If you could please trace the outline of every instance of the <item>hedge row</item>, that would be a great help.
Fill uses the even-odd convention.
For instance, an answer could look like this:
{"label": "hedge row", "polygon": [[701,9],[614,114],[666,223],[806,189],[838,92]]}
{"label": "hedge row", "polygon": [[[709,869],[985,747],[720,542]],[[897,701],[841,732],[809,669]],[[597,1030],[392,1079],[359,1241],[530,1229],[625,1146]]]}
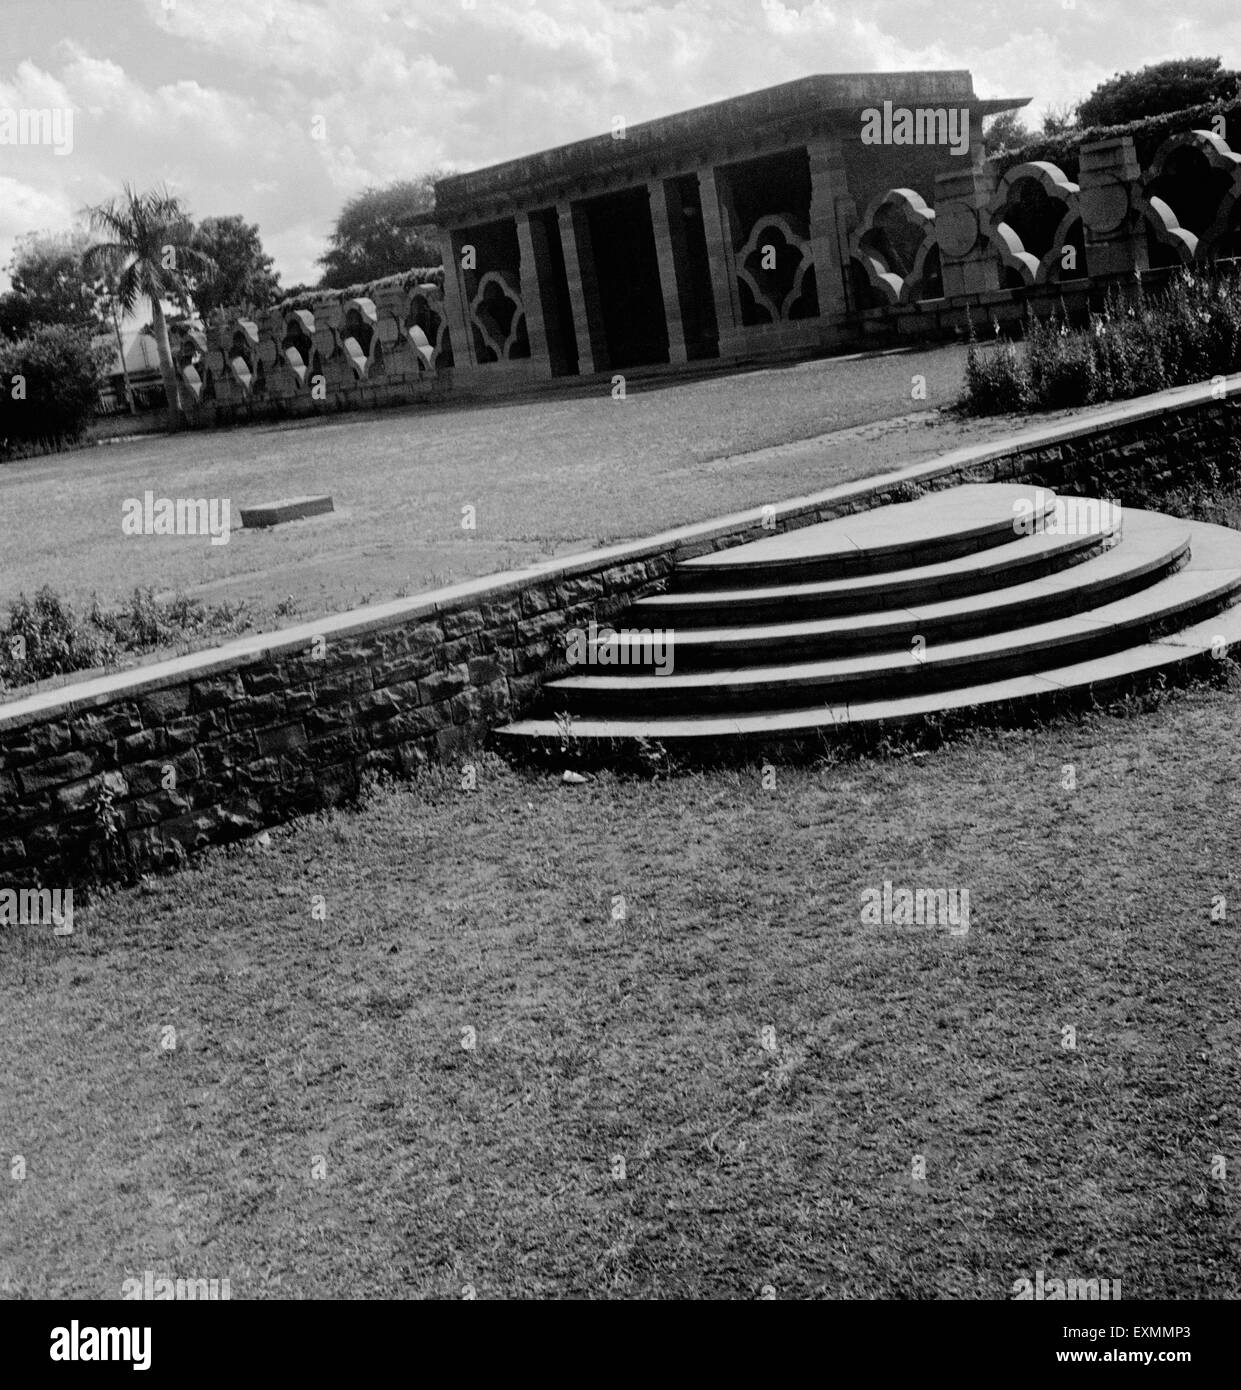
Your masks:
{"label": "hedge row", "polygon": [[1106,139],[1128,136],[1133,138],[1138,161],[1143,170],[1149,167],[1158,148],[1170,136],[1196,129],[1213,130],[1212,119],[1223,114],[1226,124],[1225,138],[1231,132],[1237,145],[1241,147],[1241,97],[1188,108],[1112,127],[1093,127],[1033,141],[1015,150],[1003,151],[989,161],[998,178],[1017,164],[1033,161],[1046,161],[1056,164],[1072,182],[1078,179],[1080,148],[1084,145]]}
{"label": "hedge row", "polygon": [[342,290],[326,289],[312,291],[280,300],[273,306],[277,311],[286,313],[301,309],[307,309],[313,312],[325,305],[340,304],[356,298],[373,298],[380,291],[393,285],[407,291],[421,284],[433,284],[442,291],[444,280],[444,267],[440,264],[426,267],[417,267],[369,282],[352,286]]}

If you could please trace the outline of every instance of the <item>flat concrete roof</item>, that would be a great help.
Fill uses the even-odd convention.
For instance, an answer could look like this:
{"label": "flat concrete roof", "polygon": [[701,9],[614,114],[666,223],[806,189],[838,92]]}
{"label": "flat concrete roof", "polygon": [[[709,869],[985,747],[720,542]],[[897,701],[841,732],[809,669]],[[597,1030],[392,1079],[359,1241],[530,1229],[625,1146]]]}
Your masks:
{"label": "flat concrete roof", "polygon": [[477,204],[506,198],[531,207],[545,190],[586,175],[620,173],[634,163],[683,151],[698,154],[728,140],[747,139],[769,127],[790,121],[810,121],[835,113],[841,120],[889,100],[895,105],[966,106],[982,116],[1026,105],[1030,98],[982,99],[975,96],[969,70],[923,70],[903,72],[814,75],[627,127],[622,140],[605,133],[436,182],[436,216],[441,225],[452,225]]}

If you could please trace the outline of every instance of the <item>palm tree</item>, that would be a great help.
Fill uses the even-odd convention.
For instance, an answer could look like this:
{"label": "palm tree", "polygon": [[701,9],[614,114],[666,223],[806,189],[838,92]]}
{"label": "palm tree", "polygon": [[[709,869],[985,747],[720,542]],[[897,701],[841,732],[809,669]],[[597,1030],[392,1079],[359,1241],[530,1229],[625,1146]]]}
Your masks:
{"label": "palm tree", "polygon": [[119,303],[127,315],[132,314],[141,298],[149,298],[158,358],[168,406],[170,431],[181,428],[181,400],[179,378],[175,372],[163,304],[165,298],[184,305],[191,292],[187,272],[210,273],[216,268],[211,258],[189,246],[194,224],[177,199],[162,185],[142,193],[125,183],[121,197],[88,210],[92,230],[105,236],[86,251],[86,265],[102,268],[114,275]]}

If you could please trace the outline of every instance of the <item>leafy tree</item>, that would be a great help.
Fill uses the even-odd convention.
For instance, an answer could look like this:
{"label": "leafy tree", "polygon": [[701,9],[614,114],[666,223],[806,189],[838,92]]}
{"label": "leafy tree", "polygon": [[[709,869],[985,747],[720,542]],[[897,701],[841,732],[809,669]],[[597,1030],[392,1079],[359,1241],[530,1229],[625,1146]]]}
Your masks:
{"label": "leafy tree", "polygon": [[1082,127],[1118,125],[1219,100],[1227,100],[1237,96],[1241,72],[1222,68],[1220,58],[1177,59],[1147,66],[1137,71],[1118,74],[1098,86],[1079,107],[1079,122]]}
{"label": "leafy tree", "polygon": [[102,275],[85,267],[84,258],[90,236],[83,230],[68,232],[33,232],[19,239],[8,268],[12,282],[12,293],[25,301],[29,324],[63,324],[70,327],[87,327],[98,332],[107,330],[107,291]]}
{"label": "leafy tree", "polygon": [[1009,149],[1019,148],[1030,140],[1030,134],[1024,125],[1019,111],[1013,110],[1000,113],[988,119],[984,127],[983,139],[985,151],[989,155]]}
{"label": "leafy tree", "polygon": [[153,329],[169,413],[169,428],[174,431],[180,428],[181,399],[178,373],[174,369],[163,300],[186,306],[192,294],[190,282],[215,273],[214,262],[191,244],[193,229],[190,218],[177,199],[163,185],[141,193],[126,183],[121,196],[90,210],[91,227],[105,238],[87,249],[86,266],[114,276],[118,301],[126,315],[132,314],[141,298],[150,300]]}
{"label": "leafy tree", "polygon": [[300,282],[280,290],[280,301],[286,303],[293,300],[313,298],[323,292],[319,287]]}
{"label": "leafy tree", "polygon": [[434,216],[434,173],[414,179],[398,181],[384,188],[370,188],[348,201],[338,218],[331,236],[329,249],[318,261],[324,268],[322,287],[341,289],[420,266],[438,264],[442,258],[430,232]]}
{"label": "leafy tree", "polygon": [[1055,137],[1061,135],[1074,128],[1078,115],[1078,109],[1074,104],[1050,105],[1045,111],[1042,121],[1042,134],[1046,137]]}
{"label": "leafy tree", "polygon": [[258,226],[247,223],[238,215],[205,218],[195,229],[191,242],[192,247],[215,263],[215,271],[200,278],[191,291],[194,303],[204,321],[216,310],[232,306],[256,310],[266,308],[280,296],[278,274],[274,271],[272,259],[263,250]]}
{"label": "leafy tree", "polygon": [[11,290],[0,295],[0,338],[12,340],[23,337],[33,324],[33,307],[26,297]]}
{"label": "leafy tree", "polygon": [[85,262],[91,236],[83,229],[66,232],[35,232],[19,240],[9,267],[14,288],[0,303],[0,334],[11,339],[21,338],[38,325],[58,324],[114,334],[119,348],[127,402],[133,407],[121,338],[115,280],[104,267],[89,268]]}
{"label": "leafy tree", "polygon": [[77,439],[90,420],[97,404],[100,377],[110,350],[93,346],[88,328],[41,324],[19,341],[0,343],[0,375],[7,387],[0,394],[0,452],[8,442],[48,442]]}

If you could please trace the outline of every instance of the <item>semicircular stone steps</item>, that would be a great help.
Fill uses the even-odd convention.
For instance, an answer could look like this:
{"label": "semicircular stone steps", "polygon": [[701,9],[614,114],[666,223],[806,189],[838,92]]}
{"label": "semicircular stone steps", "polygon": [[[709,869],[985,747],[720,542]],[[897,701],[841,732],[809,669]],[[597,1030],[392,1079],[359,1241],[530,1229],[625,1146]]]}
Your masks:
{"label": "semicircular stone steps", "polygon": [[686,562],[675,571],[668,592],[637,602],[602,636],[570,648],[568,674],[545,685],[541,711],[497,730],[503,740],[544,746],[569,734],[584,741],[775,738],[852,725],[890,722],[1115,682],[1241,643],[1241,534],[1225,528],[1138,511],[1124,512],[1092,499],[1059,498],[1045,489],[1011,485],[972,485],[763,539]]}
{"label": "semicircular stone steps", "polygon": [[934,495],[913,502],[901,503],[774,535],[747,544],[686,561],[677,571],[677,579],[715,587],[750,585],[756,576],[764,582],[844,578],[942,562],[1009,543],[1022,525],[1028,532],[1039,528],[1056,514],[1056,495],[1048,489],[1009,484],[969,484],[955,489],[950,526]]}
{"label": "semicircular stone steps", "polygon": [[[773,661],[807,660],[827,650],[839,655],[911,647],[916,636],[942,643],[1077,614],[1132,593],[1187,562],[1191,541],[1187,524],[1155,514],[1130,513],[1124,546],[1114,545],[1091,565],[1082,565],[995,591],[824,619],[806,619],[789,622],[748,622],[717,627],[683,627],[673,622],[677,670],[769,664]],[[610,664],[628,669],[650,663],[653,636],[638,626],[595,645],[613,647]]]}
{"label": "semicircular stone steps", "polygon": [[[1089,515],[1076,525],[1074,512],[1068,510],[1066,523],[1014,538],[983,553],[974,552],[946,561],[831,580],[762,583],[756,587],[707,587],[701,575],[682,566],[672,574],[669,591],[638,600],[633,606],[633,619],[683,629],[745,619],[777,621],[871,611],[982,593],[1049,575],[1097,555],[1115,542],[1116,534],[1108,525],[1092,529]],[[1071,509],[1076,499],[1058,499]]]}

